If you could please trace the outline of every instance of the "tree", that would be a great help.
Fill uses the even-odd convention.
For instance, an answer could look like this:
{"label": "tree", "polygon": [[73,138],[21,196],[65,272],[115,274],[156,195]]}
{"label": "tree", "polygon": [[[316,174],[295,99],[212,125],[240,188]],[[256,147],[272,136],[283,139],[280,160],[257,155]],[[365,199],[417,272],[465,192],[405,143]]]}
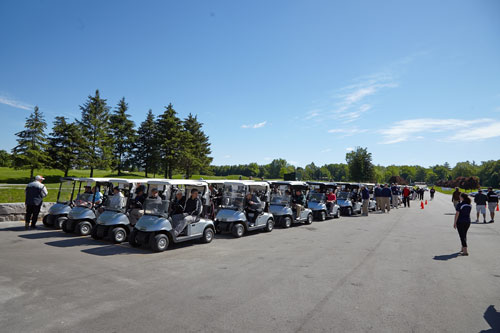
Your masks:
{"label": "tree", "polygon": [[415,179],[413,180],[420,182],[422,182],[427,181],[428,171],[424,168],[420,166],[416,166]]}
{"label": "tree", "polygon": [[335,181],[347,181],[348,179],[348,168],[347,164],[341,163],[337,163],[339,164],[330,164],[326,165],[326,166],[330,173],[331,177]]}
{"label": "tree", "polygon": [[[209,140],[208,136],[202,131],[202,124],[197,120],[197,116],[194,116],[190,113],[182,123],[183,128],[182,137],[182,141],[180,158],[179,165],[183,168],[186,178],[190,178],[195,171],[199,171],[205,169],[210,165],[212,158],[209,156],[211,152]],[[256,171],[252,176],[256,175],[258,171]]]}
{"label": "tree", "polygon": [[282,159],[274,159],[268,166],[268,174],[266,178],[271,179],[276,179],[280,178],[280,174],[281,170],[287,166],[287,164],[286,160]]}
{"label": "tree", "polygon": [[17,146],[12,149],[13,159],[13,164],[15,168],[24,169],[30,169],[30,179],[33,179],[35,169],[38,169],[48,164],[49,158],[46,152],[46,140],[47,142],[45,131],[47,125],[44,119],[43,113],[39,111],[38,106],[34,106],[34,111],[26,120],[25,126],[24,130],[15,134],[18,137],[17,142]]}
{"label": "tree", "polygon": [[448,180],[450,173],[449,169],[444,166],[437,165],[433,167],[432,166],[432,171],[436,174],[439,180]]}
{"label": "tree", "polygon": [[80,134],[79,127],[74,123],[68,123],[66,117],[59,116],[55,118],[53,127],[49,137],[49,143],[47,151],[51,159],[51,167],[58,169],[64,172],[64,177],[68,176],[68,172],[70,168],[74,167],[77,163],[80,147],[82,147],[82,138]]}
{"label": "tree", "polygon": [[4,150],[0,150],[0,167],[9,167],[11,166],[12,156],[8,152]]}
{"label": "tree", "polygon": [[453,169],[452,168],[451,174],[453,178],[464,177],[470,177],[477,174],[477,167],[473,165],[468,161],[464,162],[461,162],[457,163]]}
{"label": "tree", "polygon": [[114,158],[112,164],[113,168],[118,171],[118,175],[120,175],[126,161],[130,161],[134,143],[136,139],[135,123],[129,119],[131,115],[127,114],[128,105],[123,97],[119,102],[116,108],[110,118],[110,129],[112,134],[113,144],[113,154]]}
{"label": "tree", "polygon": [[179,166],[179,159],[181,151],[182,121],[177,117],[177,113],[171,104],[169,104],[161,115],[157,119],[156,124],[158,131],[157,135],[158,139],[158,145],[162,167],[163,167],[165,178],[172,178],[174,169]]}
{"label": "tree", "polygon": [[134,145],[134,159],[136,164],[144,169],[146,179],[150,172],[157,173],[159,166],[159,150],[157,136],[157,130],[155,121],[155,117],[150,108],[145,119],[140,125],[137,132],[137,139]]}
{"label": "tree", "polygon": [[438,182],[439,178],[437,174],[433,171],[432,170],[428,170],[425,178],[425,182],[429,184],[434,184],[437,180]]}
{"label": "tree", "polygon": [[354,181],[359,181],[357,182],[366,181],[373,181],[375,175],[374,172],[374,167],[372,163],[372,158],[371,153],[367,152],[367,148],[356,147],[356,149],[346,154],[346,159],[349,169],[350,178]]}
{"label": "tree", "polygon": [[314,164],[316,163],[312,162],[304,167],[303,179],[306,180],[318,180],[319,178],[319,168]]}
{"label": "tree", "polygon": [[111,144],[111,139],[109,133],[109,108],[106,103],[106,100],[101,98],[97,89],[94,96],[89,95],[86,103],[80,107],[81,113],[81,120],[77,121],[81,131],[83,140],[79,158],[81,161],[85,161],[86,166],[90,168],[90,177],[93,177],[94,169],[107,169],[111,164],[112,153]]}

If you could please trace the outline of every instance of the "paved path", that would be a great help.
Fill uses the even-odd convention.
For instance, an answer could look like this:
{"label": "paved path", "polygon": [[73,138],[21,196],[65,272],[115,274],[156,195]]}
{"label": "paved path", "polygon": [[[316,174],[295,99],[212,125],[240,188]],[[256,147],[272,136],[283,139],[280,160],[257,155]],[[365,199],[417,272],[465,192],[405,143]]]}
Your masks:
{"label": "paved path", "polygon": [[453,208],[449,196],[437,194],[437,198],[422,210],[414,204],[410,209],[393,210],[388,214],[373,214],[368,217],[348,217],[294,227],[287,230],[277,229],[270,233],[255,233],[236,240],[228,236],[219,236],[210,244],[191,243],[178,246],[164,253],[154,254],[144,250],[108,244],[51,230],[24,231],[21,223],[0,223],[0,328],[5,332],[244,332],[500,332],[500,224],[472,224],[469,234],[470,257],[458,257],[456,253],[460,246],[458,234],[452,227]]}

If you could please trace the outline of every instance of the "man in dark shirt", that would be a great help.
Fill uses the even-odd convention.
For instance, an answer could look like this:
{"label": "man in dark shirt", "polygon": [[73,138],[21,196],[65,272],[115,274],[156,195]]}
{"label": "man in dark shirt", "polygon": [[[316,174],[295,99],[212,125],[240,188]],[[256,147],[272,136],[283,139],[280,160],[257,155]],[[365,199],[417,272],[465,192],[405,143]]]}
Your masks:
{"label": "man in dark shirt", "polygon": [[172,206],[171,215],[175,215],[182,214],[184,213],[185,199],[183,195],[182,191],[177,191],[174,199],[172,202]]}
{"label": "man in dark shirt", "polygon": [[378,184],[377,184],[374,190],[374,197],[376,201],[377,210],[381,210],[382,204],[382,195],[381,193],[382,189],[380,185]]}
{"label": "man in dark shirt", "polygon": [[145,188],[145,187],[141,185],[137,189],[135,198],[132,199],[130,205],[129,219],[132,226],[134,226],[136,223],[144,214],[143,206],[145,201],[147,197],[145,193],[144,194]]}
{"label": "man in dark shirt", "polygon": [[399,191],[398,184],[392,184],[391,188],[392,202],[392,207],[398,209],[399,207]]}
{"label": "man in dark shirt", "polygon": [[370,194],[368,189],[364,186],[362,186],[361,189],[362,207],[363,216],[368,216],[369,204]]}
{"label": "man in dark shirt", "polygon": [[292,198],[292,204],[295,209],[296,209],[296,213],[297,219],[300,219],[300,215],[305,205],[306,201],[305,197],[301,190],[297,189],[294,196]]}
{"label": "man in dark shirt", "polygon": [[183,214],[176,215],[172,216],[172,220],[174,227],[175,237],[182,233],[185,228],[189,223],[193,223],[197,221],[202,212],[202,202],[198,196],[199,193],[197,189],[191,189],[191,195],[186,201]]}
{"label": "man in dark shirt", "polygon": [[498,195],[492,190],[494,189],[490,187],[488,190],[487,196],[488,204],[488,208],[490,212],[491,220],[490,219],[489,223],[494,223],[495,210],[497,207],[499,202]]}
{"label": "man in dark shirt", "polygon": [[[249,192],[246,196],[245,198],[244,207],[247,216],[247,220],[248,220],[252,223],[250,224],[255,224],[256,220],[258,216],[263,210],[261,201],[256,195]],[[253,217],[249,220],[249,213],[253,213]]]}
{"label": "man in dark shirt", "polygon": [[486,223],[486,214],[487,196],[483,193],[481,189],[479,189],[477,194],[476,194],[474,198],[474,202],[476,203],[477,216],[476,223],[478,223],[480,214],[483,214],[483,222]]}
{"label": "man in dark shirt", "polygon": [[381,191],[382,203],[382,212],[385,213],[386,208],[388,213],[389,211],[390,213],[390,201],[392,193],[390,188],[389,188],[388,184],[385,184]]}

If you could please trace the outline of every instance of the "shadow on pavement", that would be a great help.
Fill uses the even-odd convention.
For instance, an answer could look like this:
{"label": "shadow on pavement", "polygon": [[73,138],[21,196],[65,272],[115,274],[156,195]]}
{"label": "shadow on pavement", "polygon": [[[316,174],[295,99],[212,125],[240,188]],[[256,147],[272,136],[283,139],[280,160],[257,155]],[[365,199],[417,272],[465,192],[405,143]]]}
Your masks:
{"label": "shadow on pavement", "polygon": [[99,245],[100,243],[90,238],[82,237],[73,237],[68,239],[50,242],[47,242],[44,244],[56,247],[61,247],[61,248],[78,246],[91,245]]}
{"label": "shadow on pavement", "polygon": [[58,237],[62,238],[66,238],[69,237],[73,238],[76,236],[68,234],[58,231],[52,231],[50,232],[39,232],[35,233],[18,235],[18,237],[28,239],[32,239],[53,238]]}
{"label": "shadow on pavement", "polygon": [[456,213],[444,213],[444,215],[454,216]]}
{"label": "shadow on pavement", "polygon": [[499,312],[495,309],[494,305],[490,305],[485,312],[483,316],[486,322],[490,325],[491,329],[481,331],[481,333],[489,333],[500,332],[500,312]]}
{"label": "shadow on pavement", "polygon": [[128,246],[115,245],[112,244],[99,247],[88,249],[81,250],[81,252],[94,255],[101,256],[123,255],[124,254],[143,254],[147,253],[146,249],[127,247]]}
{"label": "shadow on pavement", "polygon": [[436,260],[445,261],[450,259],[457,258],[459,256],[460,252],[455,253],[446,255],[433,256],[435,257],[432,259]]}

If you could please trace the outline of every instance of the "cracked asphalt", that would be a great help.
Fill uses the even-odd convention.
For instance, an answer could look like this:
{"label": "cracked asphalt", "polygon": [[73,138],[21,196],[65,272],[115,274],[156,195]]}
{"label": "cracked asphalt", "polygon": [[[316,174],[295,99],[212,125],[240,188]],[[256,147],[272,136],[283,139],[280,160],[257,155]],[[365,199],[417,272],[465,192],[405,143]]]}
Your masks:
{"label": "cracked asphalt", "polygon": [[393,210],[388,214],[373,213],[368,217],[346,217],[283,229],[277,228],[272,233],[254,232],[239,239],[218,235],[210,245],[193,242],[176,245],[166,252],[157,254],[145,249],[136,249],[66,234],[61,231],[45,229],[25,231],[21,222],[0,223],[0,326],[2,332],[140,332],[146,331],[183,332],[500,332],[500,216],[495,224],[472,224],[468,236],[470,257],[457,256],[460,245],[458,234],[452,227],[453,211],[450,196],[437,193],[436,198],[421,210],[417,202],[412,202],[412,208]]}

